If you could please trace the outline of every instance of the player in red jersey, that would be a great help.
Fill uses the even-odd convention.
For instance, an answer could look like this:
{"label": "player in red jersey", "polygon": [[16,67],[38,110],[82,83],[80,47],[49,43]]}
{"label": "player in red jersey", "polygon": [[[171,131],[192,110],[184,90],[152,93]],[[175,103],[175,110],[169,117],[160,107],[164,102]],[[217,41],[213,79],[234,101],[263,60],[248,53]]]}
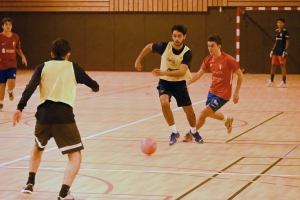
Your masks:
{"label": "player in red jersey", "polygon": [[1,23],[3,30],[3,31],[0,35],[0,43],[1,47],[0,52],[0,111],[2,110],[3,106],[3,100],[4,100],[6,84],[7,84],[8,89],[7,90],[9,95],[9,99],[12,101],[14,98],[13,90],[15,87],[16,70],[17,66],[16,53],[20,55],[22,58],[22,63],[26,66],[27,66],[27,62],[26,58],[21,49],[21,45],[19,37],[17,34],[11,32],[12,28],[12,20],[9,18],[4,18]]}
{"label": "player in red jersey", "polygon": [[229,101],[232,95],[232,86],[233,74],[237,74],[237,82],[235,90],[233,93],[233,102],[236,104],[239,100],[239,92],[243,79],[243,74],[237,61],[231,56],[221,51],[222,40],[219,35],[211,35],[208,39],[208,48],[210,55],[205,58],[202,64],[200,69],[192,78],[187,84],[190,84],[198,80],[206,71],[210,70],[212,75],[212,82],[209,90],[205,108],[201,111],[197,119],[196,130],[200,129],[204,124],[207,117],[209,117],[220,120],[223,120],[227,129],[227,131],[229,134],[232,130],[233,117],[230,116],[226,117],[218,110]]}

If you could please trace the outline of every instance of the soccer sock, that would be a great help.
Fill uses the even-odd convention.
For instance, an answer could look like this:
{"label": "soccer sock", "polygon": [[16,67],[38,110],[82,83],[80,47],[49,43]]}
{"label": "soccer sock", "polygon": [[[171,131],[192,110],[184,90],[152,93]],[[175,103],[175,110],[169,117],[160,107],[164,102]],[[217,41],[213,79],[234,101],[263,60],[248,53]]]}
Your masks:
{"label": "soccer sock", "polygon": [[283,76],[282,79],[285,84],[286,82],[286,76]]}
{"label": "soccer sock", "polygon": [[3,101],[0,101],[0,104],[3,104]]}
{"label": "soccer sock", "polygon": [[35,177],[36,173],[32,172],[29,172],[29,175],[28,180],[26,184],[30,184],[34,185],[35,183]]}
{"label": "soccer sock", "polygon": [[196,127],[190,127],[190,133],[195,134],[196,132]]}
{"label": "soccer sock", "polygon": [[270,78],[271,82],[274,82],[274,74],[271,74]]}
{"label": "soccer sock", "polygon": [[224,117],[223,121],[226,122],[227,120],[227,116],[224,115]]}
{"label": "soccer sock", "polygon": [[175,124],[171,126],[170,125],[170,129],[172,133],[177,133],[176,125]]}
{"label": "soccer sock", "polygon": [[63,184],[60,191],[59,196],[64,198],[65,197],[68,195],[68,192],[70,188],[70,186]]}

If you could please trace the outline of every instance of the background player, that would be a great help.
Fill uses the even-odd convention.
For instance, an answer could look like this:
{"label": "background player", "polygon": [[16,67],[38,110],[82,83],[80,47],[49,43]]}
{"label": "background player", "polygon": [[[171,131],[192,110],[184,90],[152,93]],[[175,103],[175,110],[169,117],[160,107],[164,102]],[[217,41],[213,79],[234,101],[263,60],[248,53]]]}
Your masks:
{"label": "background player", "polygon": [[267,85],[265,86],[270,87],[274,85],[274,77],[276,72],[276,68],[279,64],[280,65],[282,74],[282,79],[281,83],[276,87],[281,88],[285,88],[287,87],[286,82],[286,58],[288,54],[287,51],[288,51],[289,43],[289,36],[288,31],[284,28],[285,22],[284,18],[279,18],[277,22],[278,29],[275,30],[275,43],[272,50],[270,54],[271,59],[272,57],[272,62],[270,79]]}
{"label": "background player", "polygon": [[14,98],[13,89],[15,88],[16,70],[17,67],[16,52],[22,57],[22,63],[26,66],[27,66],[27,62],[26,58],[21,49],[21,43],[18,35],[14,33],[12,33],[12,20],[9,18],[4,18],[1,23],[3,30],[3,31],[0,35],[0,43],[1,47],[0,54],[0,112],[3,108],[3,102],[5,94],[6,84],[7,83],[9,98],[12,101]]}

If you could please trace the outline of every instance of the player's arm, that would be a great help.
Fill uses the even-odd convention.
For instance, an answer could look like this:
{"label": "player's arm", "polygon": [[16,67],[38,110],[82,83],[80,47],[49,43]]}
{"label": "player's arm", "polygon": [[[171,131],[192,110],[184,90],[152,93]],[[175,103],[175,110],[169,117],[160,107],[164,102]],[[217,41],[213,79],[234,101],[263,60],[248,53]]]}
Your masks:
{"label": "player's arm", "polygon": [[196,74],[192,76],[192,79],[187,82],[187,85],[189,85],[195,82],[201,78],[201,77],[205,72],[201,67],[200,69]]}
{"label": "player's arm", "polygon": [[146,45],[142,51],[140,53],[135,62],[135,67],[137,71],[141,71],[142,68],[141,63],[140,63],[143,58],[151,51],[152,51],[152,47],[153,43],[149,43],[151,44]]}
{"label": "player's arm", "polygon": [[13,117],[13,126],[15,126],[20,120],[22,116],[22,112],[23,110],[26,106],[28,101],[40,83],[41,75],[42,70],[44,66],[44,64],[43,64],[36,67],[31,79],[28,84],[27,84],[25,89],[19,102],[17,106],[17,110],[14,112]]}
{"label": "player's arm", "polygon": [[284,50],[286,53],[289,47],[289,39],[286,40],[285,50]]}
{"label": "player's arm", "polygon": [[77,83],[81,83],[84,84],[92,89],[93,92],[98,92],[100,87],[96,81],[95,81],[87,74],[86,73],[80,66],[74,63],[73,62],[73,67],[75,75],[75,76]]}
{"label": "player's arm", "polygon": [[153,75],[158,76],[164,76],[177,77],[181,77],[185,75],[187,71],[190,66],[190,65],[192,58],[192,54],[190,50],[188,50],[183,56],[183,58],[180,65],[178,70],[170,71],[163,71],[159,69],[154,69],[152,72]]}
{"label": "player's arm", "polygon": [[233,94],[233,100],[235,104],[238,103],[239,99],[239,93],[243,80],[243,74],[241,70],[240,69],[240,68],[233,73],[236,74],[237,76],[237,82],[235,90]]}
{"label": "player's arm", "polygon": [[180,77],[184,76],[188,68],[189,68],[188,65],[184,64],[180,64],[180,68],[179,70],[171,71],[163,71],[159,69],[157,69],[157,68],[152,71],[152,74],[155,76],[165,76],[176,77]]}
{"label": "player's arm", "polygon": [[22,59],[22,63],[27,67],[27,61],[25,56],[21,49],[17,49],[16,51],[18,54]]}

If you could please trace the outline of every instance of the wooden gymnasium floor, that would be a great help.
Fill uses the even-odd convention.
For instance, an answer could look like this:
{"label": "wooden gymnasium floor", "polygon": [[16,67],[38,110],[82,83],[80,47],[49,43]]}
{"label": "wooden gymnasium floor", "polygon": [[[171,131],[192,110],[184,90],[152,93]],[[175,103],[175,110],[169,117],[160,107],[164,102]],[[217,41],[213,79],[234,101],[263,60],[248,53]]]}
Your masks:
{"label": "wooden gymnasium floor", "polygon": [[[235,117],[232,134],[228,134],[223,123],[209,118],[199,133],[204,139],[204,144],[188,143],[179,142],[172,147],[168,145],[170,131],[162,115],[156,88],[157,79],[148,72],[89,72],[87,73],[101,84],[100,93],[91,93],[89,88],[78,84],[76,104],[74,110],[85,148],[83,152],[83,160],[80,171],[71,188],[73,194],[81,198],[92,200],[104,199],[111,200],[125,199],[132,200],[173,200],[177,199],[194,200],[236,199],[283,200],[297,199],[300,195],[300,110],[299,102],[300,92],[300,75],[287,75],[288,88],[284,89],[274,87],[270,88],[265,87],[269,77],[267,74],[246,74],[240,94],[240,102],[235,105],[230,101],[220,110],[227,115],[231,115]],[[33,134],[35,122],[34,114],[36,110],[38,90],[32,97],[23,113],[23,119],[16,127],[12,127],[12,115],[23,91],[31,76],[32,71],[18,71],[15,100],[11,103],[6,96],[3,110],[0,114],[0,200],[20,200],[55,199],[60,189],[68,156],[62,156],[51,139],[45,151],[36,179],[35,189],[33,195],[25,195],[19,192],[28,178],[28,159],[34,141]],[[212,74],[207,74],[189,88],[196,114],[203,108]],[[189,127],[183,110],[177,108],[174,99],[171,103],[178,129],[182,136],[188,131]],[[158,145],[157,151],[151,156],[144,155],[140,150],[140,141],[148,137],[155,139]],[[280,82],[281,75],[275,75],[276,84]]]}

